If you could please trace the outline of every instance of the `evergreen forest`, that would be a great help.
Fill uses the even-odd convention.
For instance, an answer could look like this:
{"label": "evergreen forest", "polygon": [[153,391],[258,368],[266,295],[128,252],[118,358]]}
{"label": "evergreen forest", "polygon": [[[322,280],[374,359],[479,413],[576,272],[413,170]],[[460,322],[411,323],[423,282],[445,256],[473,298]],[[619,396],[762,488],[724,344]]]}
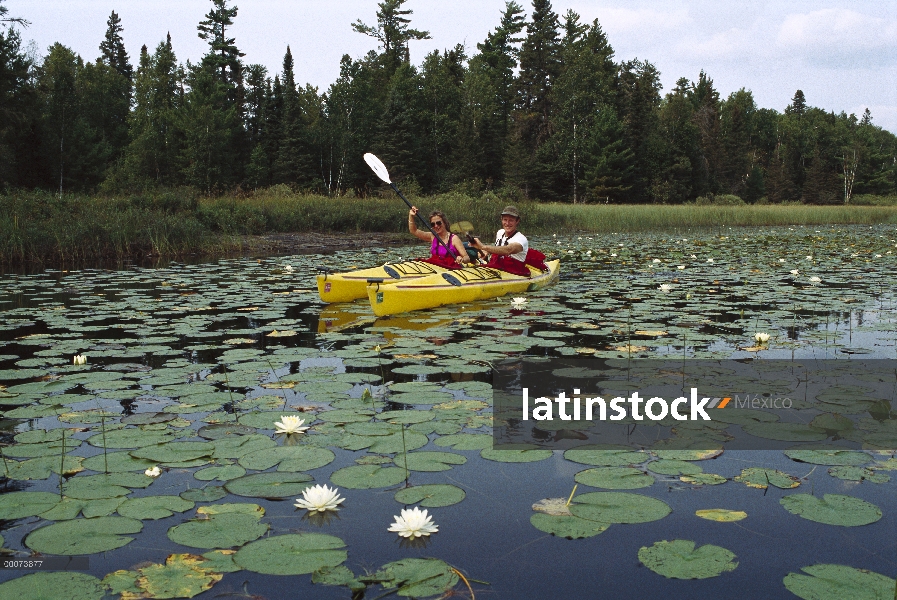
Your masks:
{"label": "evergreen forest", "polygon": [[375,18],[344,25],[376,40],[379,48],[362,57],[342,56],[338,77],[325,91],[297,82],[295,58],[287,46],[280,73],[250,62],[231,33],[239,11],[231,0],[210,0],[210,10],[196,28],[209,49],[198,63],[180,62],[170,36],[130,58],[124,47],[125,23],[112,11],[96,58],[80,56],[61,43],[52,44],[42,58],[29,53],[23,40],[28,15],[14,15],[0,4],[0,189],[117,195],[188,187],[212,196],[284,185],[295,191],[334,196],[376,194],[377,181],[361,159],[365,152],[377,153],[406,192],[427,194],[457,191],[475,196],[488,190],[509,198],[572,203],[677,203],[734,196],[748,203],[849,204],[856,194],[887,196],[897,194],[897,137],[873,123],[872,115],[839,114],[812,106],[801,90],[795,91],[784,112],[758,107],[748,86],[722,98],[708,72],[680,78],[674,88],[663,94],[657,68],[648,60],[619,61],[599,21],[585,22],[572,9],[558,14],[549,0],[534,0],[529,8],[509,0],[487,37],[472,48],[461,45],[428,54],[419,65],[411,64],[409,48],[430,33],[414,28],[406,0],[383,0],[377,4]]}

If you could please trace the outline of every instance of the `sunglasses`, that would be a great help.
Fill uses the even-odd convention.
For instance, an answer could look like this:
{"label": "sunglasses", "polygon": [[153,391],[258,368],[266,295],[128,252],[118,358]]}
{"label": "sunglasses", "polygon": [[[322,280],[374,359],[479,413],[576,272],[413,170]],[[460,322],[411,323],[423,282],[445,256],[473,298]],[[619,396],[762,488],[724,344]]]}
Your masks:
{"label": "sunglasses", "polygon": [[440,220],[441,221],[435,221],[430,223],[432,227],[440,226],[444,225],[442,224],[444,223]]}

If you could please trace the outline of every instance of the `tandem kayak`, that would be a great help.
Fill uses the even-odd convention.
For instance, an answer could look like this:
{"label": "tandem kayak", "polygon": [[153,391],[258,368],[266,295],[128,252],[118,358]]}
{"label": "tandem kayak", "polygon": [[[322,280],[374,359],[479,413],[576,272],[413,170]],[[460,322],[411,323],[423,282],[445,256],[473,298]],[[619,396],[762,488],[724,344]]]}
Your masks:
{"label": "tandem kayak", "polygon": [[328,303],[347,302],[367,296],[367,287],[370,279],[383,279],[382,285],[387,285],[395,282],[440,274],[451,270],[423,261],[414,260],[395,263],[388,263],[381,266],[341,273],[317,275],[317,286],[321,300]]}
{"label": "tandem kayak", "polygon": [[532,276],[528,278],[485,266],[466,267],[407,280],[403,279],[387,284],[374,282],[365,288],[374,313],[378,317],[427,308],[499,297],[512,293],[519,293],[540,289],[555,281],[559,273],[559,260],[546,262],[548,269],[544,272],[529,266]]}

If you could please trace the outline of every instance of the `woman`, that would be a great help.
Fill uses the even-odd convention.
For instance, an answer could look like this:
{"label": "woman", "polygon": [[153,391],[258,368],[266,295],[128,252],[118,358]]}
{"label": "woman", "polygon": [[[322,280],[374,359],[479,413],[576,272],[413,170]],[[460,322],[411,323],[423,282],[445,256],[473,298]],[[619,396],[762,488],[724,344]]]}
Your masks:
{"label": "woman", "polygon": [[460,238],[449,231],[450,223],[443,213],[437,210],[430,213],[429,220],[430,225],[436,236],[428,231],[419,231],[414,221],[419,209],[413,205],[409,212],[409,218],[408,222],[409,232],[423,241],[431,242],[431,255],[427,262],[431,262],[443,266],[452,266],[459,265],[469,262],[469,257]]}

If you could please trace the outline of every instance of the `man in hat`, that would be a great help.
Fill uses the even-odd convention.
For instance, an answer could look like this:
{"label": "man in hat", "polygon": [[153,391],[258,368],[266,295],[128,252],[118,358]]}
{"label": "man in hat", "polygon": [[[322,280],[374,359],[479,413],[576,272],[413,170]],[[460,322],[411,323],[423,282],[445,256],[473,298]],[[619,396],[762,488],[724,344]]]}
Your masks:
{"label": "man in hat", "polygon": [[520,220],[519,210],[513,206],[506,206],[501,213],[502,229],[497,231],[494,245],[483,245],[477,237],[471,245],[490,254],[489,266],[512,273],[524,276],[530,276],[530,270],[524,265],[529,247],[527,238],[517,230]]}

